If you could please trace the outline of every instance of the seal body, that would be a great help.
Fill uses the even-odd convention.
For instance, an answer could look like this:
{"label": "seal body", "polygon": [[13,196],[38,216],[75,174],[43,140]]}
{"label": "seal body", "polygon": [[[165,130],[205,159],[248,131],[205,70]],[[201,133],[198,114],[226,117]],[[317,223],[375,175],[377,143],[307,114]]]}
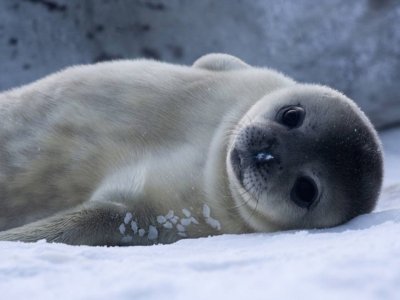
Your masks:
{"label": "seal body", "polygon": [[[300,84],[274,70],[251,67],[235,57],[221,54],[211,54],[201,58],[191,66],[181,66],[146,60],[118,61],[72,67],[28,85],[0,94],[0,212],[0,240],[35,241],[41,239],[72,244],[115,245],[170,243],[180,239],[220,234],[334,226],[373,208],[381,185],[382,167],[380,148],[375,132],[368,120],[351,101],[339,93],[326,87]],[[274,128],[278,111],[284,105],[310,106],[310,113],[306,111],[303,132],[290,136],[297,128]],[[302,176],[323,177],[323,184],[333,181],[338,190],[325,188],[327,195],[320,196],[317,184],[301,181]],[[319,210],[305,213],[298,203],[318,197],[326,200]],[[369,161],[370,169],[363,168],[364,164],[344,166],[356,152]],[[357,168],[359,179],[351,188],[336,177],[355,175],[348,168]],[[245,162],[250,152],[261,161],[266,160],[263,171]],[[301,155],[297,155],[293,142],[284,143],[294,139],[299,144],[307,143],[310,147],[300,147]],[[314,175],[299,175],[294,171],[313,164],[309,171]],[[334,117],[314,116],[310,122],[307,117],[320,110]],[[359,192],[373,176],[368,196]],[[330,194],[341,199],[333,204]],[[258,147],[249,148],[251,143],[258,143]],[[346,146],[346,138],[354,141]],[[353,146],[358,149],[354,153],[349,150]],[[307,152],[313,159],[303,158]],[[285,105],[287,98],[294,102]],[[274,173],[269,180],[268,170]]]}

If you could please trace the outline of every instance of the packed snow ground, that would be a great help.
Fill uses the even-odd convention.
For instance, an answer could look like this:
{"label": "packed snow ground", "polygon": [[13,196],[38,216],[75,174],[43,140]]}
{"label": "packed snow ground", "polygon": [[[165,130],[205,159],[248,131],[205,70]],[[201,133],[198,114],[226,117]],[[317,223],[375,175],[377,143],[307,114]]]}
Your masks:
{"label": "packed snow ground", "polygon": [[400,130],[393,130],[382,134],[385,148],[386,166],[385,186],[387,187],[375,212],[359,217],[345,225],[327,230],[297,231],[268,234],[230,235],[192,240],[184,240],[171,245],[111,248],[82,246],[78,247],[40,242],[33,244],[13,242],[0,242],[0,299],[7,299],[176,299],[386,299],[399,299],[400,293],[400,186],[396,189],[395,184],[400,182]]}

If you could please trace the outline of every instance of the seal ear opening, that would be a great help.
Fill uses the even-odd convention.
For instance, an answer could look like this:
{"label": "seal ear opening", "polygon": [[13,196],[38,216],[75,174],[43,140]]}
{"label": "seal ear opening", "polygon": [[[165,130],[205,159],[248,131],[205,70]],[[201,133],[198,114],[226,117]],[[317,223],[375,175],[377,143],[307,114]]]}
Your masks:
{"label": "seal ear opening", "polygon": [[214,71],[229,71],[250,68],[250,66],[238,58],[234,56],[226,54],[218,53],[212,53],[203,56],[196,60],[193,64],[193,68],[199,68]]}

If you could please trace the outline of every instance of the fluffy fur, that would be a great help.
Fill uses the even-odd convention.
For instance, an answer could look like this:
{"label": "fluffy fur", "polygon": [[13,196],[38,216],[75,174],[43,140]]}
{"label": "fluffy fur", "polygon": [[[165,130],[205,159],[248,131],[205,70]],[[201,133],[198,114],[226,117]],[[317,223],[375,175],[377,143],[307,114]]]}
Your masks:
{"label": "fluffy fur", "polygon": [[[313,85],[303,85],[271,69],[251,67],[236,57],[222,54],[210,54],[201,58],[191,66],[182,66],[146,60],[118,61],[72,67],[28,85],[0,94],[0,218],[0,240],[35,241],[41,239],[72,244],[101,245],[139,245],[174,242],[179,239],[221,234],[333,226],[372,209],[379,193],[382,176],[381,149],[372,125],[352,101],[330,88]],[[269,196],[254,197],[235,178],[229,161],[230,151],[247,127],[263,123],[272,130],[277,107],[289,101],[300,102],[318,115],[304,127],[305,144],[324,145],[349,153],[345,141],[349,138],[358,142],[349,144],[367,152],[363,157],[370,160],[353,166],[357,172],[346,172],[352,153],[327,164],[324,182],[334,182],[336,189],[326,188],[319,208],[310,213],[300,210],[287,199],[291,173],[276,186],[268,186]],[[311,147],[291,150],[292,159],[301,161],[307,151],[318,157],[327,151],[324,147],[316,147],[323,152],[315,154]],[[344,176],[354,184],[350,187],[338,178]],[[301,168],[293,162],[285,169],[296,170]],[[320,160],[317,171],[324,170],[324,162]],[[285,135],[282,128],[270,134]]]}

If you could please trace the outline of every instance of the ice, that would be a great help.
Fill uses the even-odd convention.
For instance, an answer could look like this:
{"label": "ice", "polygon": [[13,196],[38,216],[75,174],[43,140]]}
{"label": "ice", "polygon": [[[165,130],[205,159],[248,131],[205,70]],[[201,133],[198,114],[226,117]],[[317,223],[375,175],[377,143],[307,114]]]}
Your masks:
{"label": "ice", "polygon": [[143,229],[139,229],[138,232],[139,236],[142,237],[145,235],[145,230]]}
{"label": "ice", "polygon": [[124,223],[127,224],[131,221],[133,216],[132,217],[132,213],[128,212],[127,212],[124,219]]}
{"label": "ice", "polygon": [[167,217],[165,218],[169,220],[172,219],[174,216],[174,211],[173,210],[169,210],[169,211],[165,217]]}
{"label": "ice", "polygon": [[191,212],[187,209],[185,208],[181,210],[183,211],[182,212],[185,216],[185,217],[189,218],[191,216]]}
{"label": "ice", "polygon": [[185,227],[181,224],[177,224],[176,226],[177,230],[181,232],[185,231]]}
{"label": "ice", "polygon": [[163,227],[167,229],[172,229],[173,228],[173,224],[171,222],[167,221],[167,222],[163,224]]}
{"label": "ice", "polygon": [[158,238],[158,231],[156,227],[151,225],[150,224],[148,231],[148,239],[150,240],[154,240]]}
{"label": "ice", "polygon": [[121,225],[120,223],[119,230],[121,234],[125,234],[126,229],[125,224],[122,223]]}
{"label": "ice", "polygon": [[213,228],[217,230],[221,230],[221,226],[219,221],[210,217],[211,218],[206,218],[206,223],[210,225]]}
{"label": "ice", "polygon": [[203,207],[203,215],[205,218],[209,218],[210,216],[210,207],[206,204],[204,204]]}
{"label": "ice", "polygon": [[135,235],[137,233],[138,229],[138,225],[136,221],[132,221],[131,224],[131,228]]}
{"label": "ice", "polygon": [[203,207],[203,215],[207,224],[208,224],[213,228],[217,230],[220,230],[221,228],[220,222],[217,220],[212,218],[211,216],[211,212],[210,207],[206,204],[204,204]]}
{"label": "ice", "polygon": [[125,243],[130,243],[133,239],[134,238],[130,235],[125,235],[127,236],[122,237],[122,242]]}
{"label": "ice", "polygon": [[192,220],[191,218],[184,218],[180,220],[181,224],[184,226],[189,226],[191,224]]}
{"label": "ice", "polygon": [[162,224],[166,222],[166,217],[159,215],[161,216],[157,216],[157,222],[160,224]]}
{"label": "ice", "polygon": [[256,154],[256,159],[260,162],[268,161],[274,159],[274,157],[270,154],[266,152],[260,152]]}

